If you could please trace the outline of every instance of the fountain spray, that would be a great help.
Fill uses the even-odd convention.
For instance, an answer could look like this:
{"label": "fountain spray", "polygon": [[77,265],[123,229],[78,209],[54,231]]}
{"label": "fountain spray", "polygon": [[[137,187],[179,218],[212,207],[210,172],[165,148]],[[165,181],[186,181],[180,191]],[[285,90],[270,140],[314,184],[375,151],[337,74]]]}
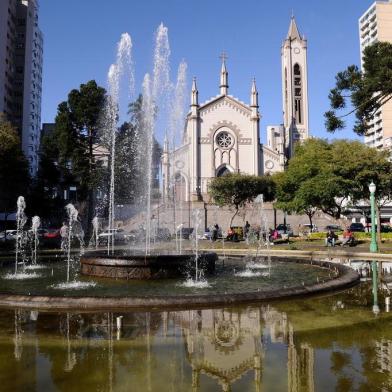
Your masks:
{"label": "fountain spray", "polygon": [[201,224],[201,210],[199,209],[195,209],[192,214],[193,216],[193,220],[195,228],[194,234],[195,244],[195,280],[196,282],[200,279],[198,267],[199,256],[198,241],[199,241],[198,234],[199,228]]}
{"label": "fountain spray", "polygon": [[109,231],[108,242],[108,254],[114,253],[114,231],[115,209],[115,158],[116,144],[117,124],[119,108],[119,102],[120,80],[127,73],[129,73],[129,96],[133,90],[134,76],[132,58],[132,41],[129,33],[123,33],[117,47],[117,54],[116,63],[110,66],[108,74],[108,89],[109,95],[105,110],[106,125],[109,131],[110,149],[110,180],[109,203],[109,212],[108,227]]}
{"label": "fountain spray", "polygon": [[[182,230],[184,225],[182,222],[181,224],[177,226],[176,231],[176,251],[179,252],[180,256],[182,253],[182,239],[183,241]],[[179,231],[179,240],[177,234]]]}
{"label": "fountain spray", "polygon": [[35,265],[37,264],[37,250],[39,241],[38,234],[38,230],[41,224],[41,222],[39,216],[34,216],[32,219],[32,229],[34,241],[33,255],[32,264]]}
{"label": "fountain spray", "polygon": [[93,231],[92,238],[91,236],[90,243],[90,247],[94,241],[94,243],[96,249],[98,248],[99,234],[99,227],[100,229],[99,218],[96,216],[95,216],[92,221]]}
{"label": "fountain spray", "polygon": [[71,251],[72,235],[72,231],[74,223],[77,221],[78,217],[78,212],[77,210],[72,203],[70,203],[64,208],[66,209],[69,221],[68,224],[68,235],[67,256],[67,282],[69,282],[70,274],[70,265]]}
{"label": "fountain spray", "polygon": [[15,256],[15,274],[17,273],[18,267],[18,258],[23,246],[24,240],[24,238],[23,229],[26,223],[27,219],[25,212],[26,204],[25,200],[23,196],[19,196],[17,200],[17,209],[16,218],[17,226]]}
{"label": "fountain spray", "polygon": [[154,136],[156,117],[156,108],[161,99],[164,107],[164,99],[171,88],[169,74],[170,69],[169,65],[170,49],[168,37],[168,29],[162,24],[157,28],[154,53],[154,64],[152,77],[147,73],[144,78],[143,85],[143,102],[142,106],[143,124],[143,128],[141,138],[145,144],[145,148],[140,148],[138,161],[144,169],[145,175],[146,217],[145,252],[147,256],[150,252],[151,248],[151,210],[152,164],[152,159],[154,144]]}

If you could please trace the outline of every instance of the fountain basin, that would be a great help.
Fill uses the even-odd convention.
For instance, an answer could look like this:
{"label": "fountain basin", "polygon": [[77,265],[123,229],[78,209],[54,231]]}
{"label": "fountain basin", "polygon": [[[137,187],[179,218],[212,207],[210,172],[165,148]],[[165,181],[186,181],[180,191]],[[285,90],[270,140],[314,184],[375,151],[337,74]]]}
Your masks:
{"label": "fountain basin", "polygon": [[[0,307],[21,307],[45,309],[105,309],[177,308],[193,308],[231,305],[235,303],[247,303],[284,298],[289,298],[338,290],[354,285],[359,282],[359,273],[346,266],[323,261],[310,261],[301,259],[271,260],[270,276],[259,275],[258,271],[266,271],[264,262],[263,269],[256,269],[253,277],[244,276],[240,272],[246,270],[246,259],[236,257],[218,261],[215,266],[216,272],[208,278],[208,284],[204,287],[189,285],[185,279],[127,280],[82,276],[71,282],[72,288],[63,287],[66,265],[59,261],[46,264],[47,268],[40,270],[38,278],[21,280],[0,279]],[[79,260],[75,260],[73,267],[74,271],[80,268]],[[12,274],[12,267],[3,272]],[[96,282],[91,287],[86,284]]]}
{"label": "fountain basin", "polygon": [[[81,265],[81,273],[84,275],[116,279],[134,279],[139,280],[179,278],[194,275],[196,267],[195,260],[195,255],[190,253],[181,255],[177,254],[137,255],[127,255],[123,256],[119,255],[110,256],[102,254],[93,253],[82,256],[80,261]],[[198,269],[208,276],[214,273],[215,269],[215,262],[218,258],[217,253],[201,253],[198,257]]]}

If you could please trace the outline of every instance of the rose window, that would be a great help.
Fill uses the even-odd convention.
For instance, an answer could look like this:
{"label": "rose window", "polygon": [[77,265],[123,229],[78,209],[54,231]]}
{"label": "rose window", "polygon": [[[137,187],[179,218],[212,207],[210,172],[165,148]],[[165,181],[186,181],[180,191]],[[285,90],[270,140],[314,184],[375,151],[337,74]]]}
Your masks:
{"label": "rose window", "polygon": [[219,133],[216,140],[219,147],[223,148],[227,148],[231,146],[233,142],[233,140],[231,136],[226,132],[222,132],[220,133]]}

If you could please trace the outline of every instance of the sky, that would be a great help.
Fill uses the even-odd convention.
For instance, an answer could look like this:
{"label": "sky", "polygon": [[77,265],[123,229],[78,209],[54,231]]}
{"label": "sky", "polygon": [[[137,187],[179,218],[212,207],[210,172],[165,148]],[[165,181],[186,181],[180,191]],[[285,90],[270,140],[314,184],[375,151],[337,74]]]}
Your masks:
{"label": "sky", "polygon": [[65,100],[69,91],[92,79],[105,88],[108,68],[115,60],[116,45],[122,33],[127,32],[132,36],[136,93],[140,92],[144,74],[151,71],[155,31],[161,22],[168,27],[171,52],[171,74],[174,81],[179,63],[183,58],[188,63],[188,81],[189,91],[193,75],[197,77],[200,103],[219,93],[220,53],[225,50],[228,54],[229,94],[249,103],[251,80],[255,76],[259,92],[259,104],[262,117],[260,127],[261,138],[265,143],[266,125],[282,123],[281,63],[280,48],[288,30],[291,14],[294,13],[300,33],[308,38],[308,87],[311,136],[327,138],[355,138],[349,122],[345,130],[332,135],[325,131],[323,113],[329,108],[328,93],[333,86],[336,73],[360,61],[359,51],[358,18],[372,4],[371,0],[331,0],[327,1],[293,0],[267,1],[261,0],[46,0],[40,0],[40,26],[44,36],[44,53],[42,122],[54,122],[58,104]]}

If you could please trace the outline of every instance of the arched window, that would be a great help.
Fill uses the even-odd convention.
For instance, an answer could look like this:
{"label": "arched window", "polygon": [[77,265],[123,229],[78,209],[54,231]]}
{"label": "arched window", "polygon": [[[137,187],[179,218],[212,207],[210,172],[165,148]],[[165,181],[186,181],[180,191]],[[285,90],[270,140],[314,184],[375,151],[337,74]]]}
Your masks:
{"label": "arched window", "polygon": [[185,201],[186,199],[186,181],[184,177],[181,173],[177,172],[174,177],[174,199],[177,201]]}
{"label": "arched window", "polygon": [[216,176],[219,177],[225,176],[231,173],[231,172],[228,167],[224,165],[225,166],[220,167],[217,171]]}
{"label": "arched window", "polygon": [[297,124],[302,124],[303,120],[302,99],[302,81],[300,64],[296,63],[293,70],[294,74],[294,98],[295,116],[295,120]]}

